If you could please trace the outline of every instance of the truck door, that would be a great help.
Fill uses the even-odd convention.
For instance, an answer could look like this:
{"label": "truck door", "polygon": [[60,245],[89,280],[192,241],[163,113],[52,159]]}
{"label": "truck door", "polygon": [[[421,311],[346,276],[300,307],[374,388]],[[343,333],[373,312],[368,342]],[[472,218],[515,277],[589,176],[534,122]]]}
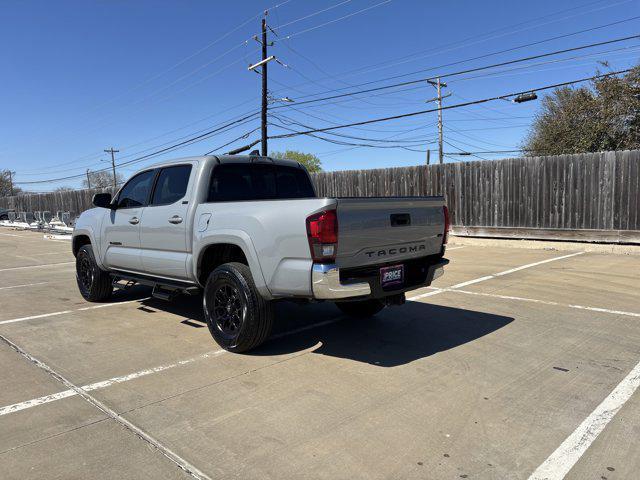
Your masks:
{"label": "truck door", "polygon": [[120,191],[115,201],[116,209],[110,211],[103,225],[105,245],[104,263],[111,268],[129,271],[142,271],[142,266],[140,254],[140,228],[139,223],[144,209],[149,197],[155,176],[155,170],[149,170],[140,173],[131,178]]}
{"label": "truck door", "polygon": [[179,279],[187,279],[187,257],[190,251],[187,240],[188,213],[190,200],[191,177],[194,170],[192,164],[170,166],[160,169],[150,203],[144,210],[140,224],[140,234],[142,263],[145,273],[157,276]]}

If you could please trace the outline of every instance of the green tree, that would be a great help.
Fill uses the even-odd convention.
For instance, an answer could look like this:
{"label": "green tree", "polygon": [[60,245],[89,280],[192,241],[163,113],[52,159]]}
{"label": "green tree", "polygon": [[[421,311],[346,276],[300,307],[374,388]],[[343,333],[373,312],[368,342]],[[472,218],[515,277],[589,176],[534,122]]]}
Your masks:
{"label": "green tree", "polygon": [[284,152],[273,152],[269,155],[273,158],[282,159],[288,159],[296,161],[305,166],[307,170],[311,173],[320,172],[322,169],[321,161],[316,155],[292,150],[287,150]]}
{"label": "green tree", "polygon": [[636,149],[640,148],[640,66],[636,66],[633,70],[621,77],[609,76],[592,81],[590,85],[577,88],[563,87],[544,97],[541,110],[536,116],[530,131],[522,146],[526,150],[535,155],[550,155],[617,150]]}

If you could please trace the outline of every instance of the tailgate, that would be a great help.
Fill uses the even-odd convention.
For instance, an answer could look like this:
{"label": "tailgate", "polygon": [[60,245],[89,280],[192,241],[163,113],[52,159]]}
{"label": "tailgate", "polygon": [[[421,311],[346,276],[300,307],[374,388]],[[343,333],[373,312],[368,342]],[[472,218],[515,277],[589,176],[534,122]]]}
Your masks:
{"label": "tailgate", "polygon": [[341,268],[346,268],[406,260],[440,253],[442,245],[444,229],[444,215],[443,211],[444,201],[443,197],[391,197],[387,198],[337,198],[338,234],[338,245],[336,263]]}

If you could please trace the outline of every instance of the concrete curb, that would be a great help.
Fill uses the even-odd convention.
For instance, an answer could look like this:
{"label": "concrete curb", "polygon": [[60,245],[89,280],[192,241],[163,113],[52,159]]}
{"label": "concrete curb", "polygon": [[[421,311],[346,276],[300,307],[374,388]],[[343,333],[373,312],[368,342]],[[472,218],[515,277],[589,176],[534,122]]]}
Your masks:
{"label": "concrete curb", "polygon": [[470,237],[451,235],[449,245],[459,245],[514,248],[567,251],[573,251],[580,250],[588,252],[608,254],[631,255],[640,255],[640,245],[599,244],[594,243],[563,241],[523,240],[490,238]]}

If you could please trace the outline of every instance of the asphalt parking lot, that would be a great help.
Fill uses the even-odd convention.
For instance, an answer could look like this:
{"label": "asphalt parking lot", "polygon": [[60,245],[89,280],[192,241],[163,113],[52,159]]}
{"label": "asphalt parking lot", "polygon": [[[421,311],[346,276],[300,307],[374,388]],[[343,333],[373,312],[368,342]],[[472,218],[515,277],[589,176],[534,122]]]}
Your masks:
{"label": "asphalt parking lot", "polygon": [[277,306],[278,324],[271,340],[255,352],[242,356],[221,351],[210,337],[200,310],[200,298],[181,297],[172,304],[149,298],[145,287],[117,293],[108,304],[88,304],[81,299],[75,284],[74,264],[68,241],[45,241],[41,234],[3,229],[0,234],[0,473],[3,479],[80,478],[307,478],[392,479],[518,478],[636,479],[640,468],[640,295],[640,257],[581,252],[579,244],[574,252],[451,245],[446,256],[452,261],[433,288],[417,290],[403,307],[387,308],[372,321],[346,320],[332,304],[298,305],[283,302]]}

